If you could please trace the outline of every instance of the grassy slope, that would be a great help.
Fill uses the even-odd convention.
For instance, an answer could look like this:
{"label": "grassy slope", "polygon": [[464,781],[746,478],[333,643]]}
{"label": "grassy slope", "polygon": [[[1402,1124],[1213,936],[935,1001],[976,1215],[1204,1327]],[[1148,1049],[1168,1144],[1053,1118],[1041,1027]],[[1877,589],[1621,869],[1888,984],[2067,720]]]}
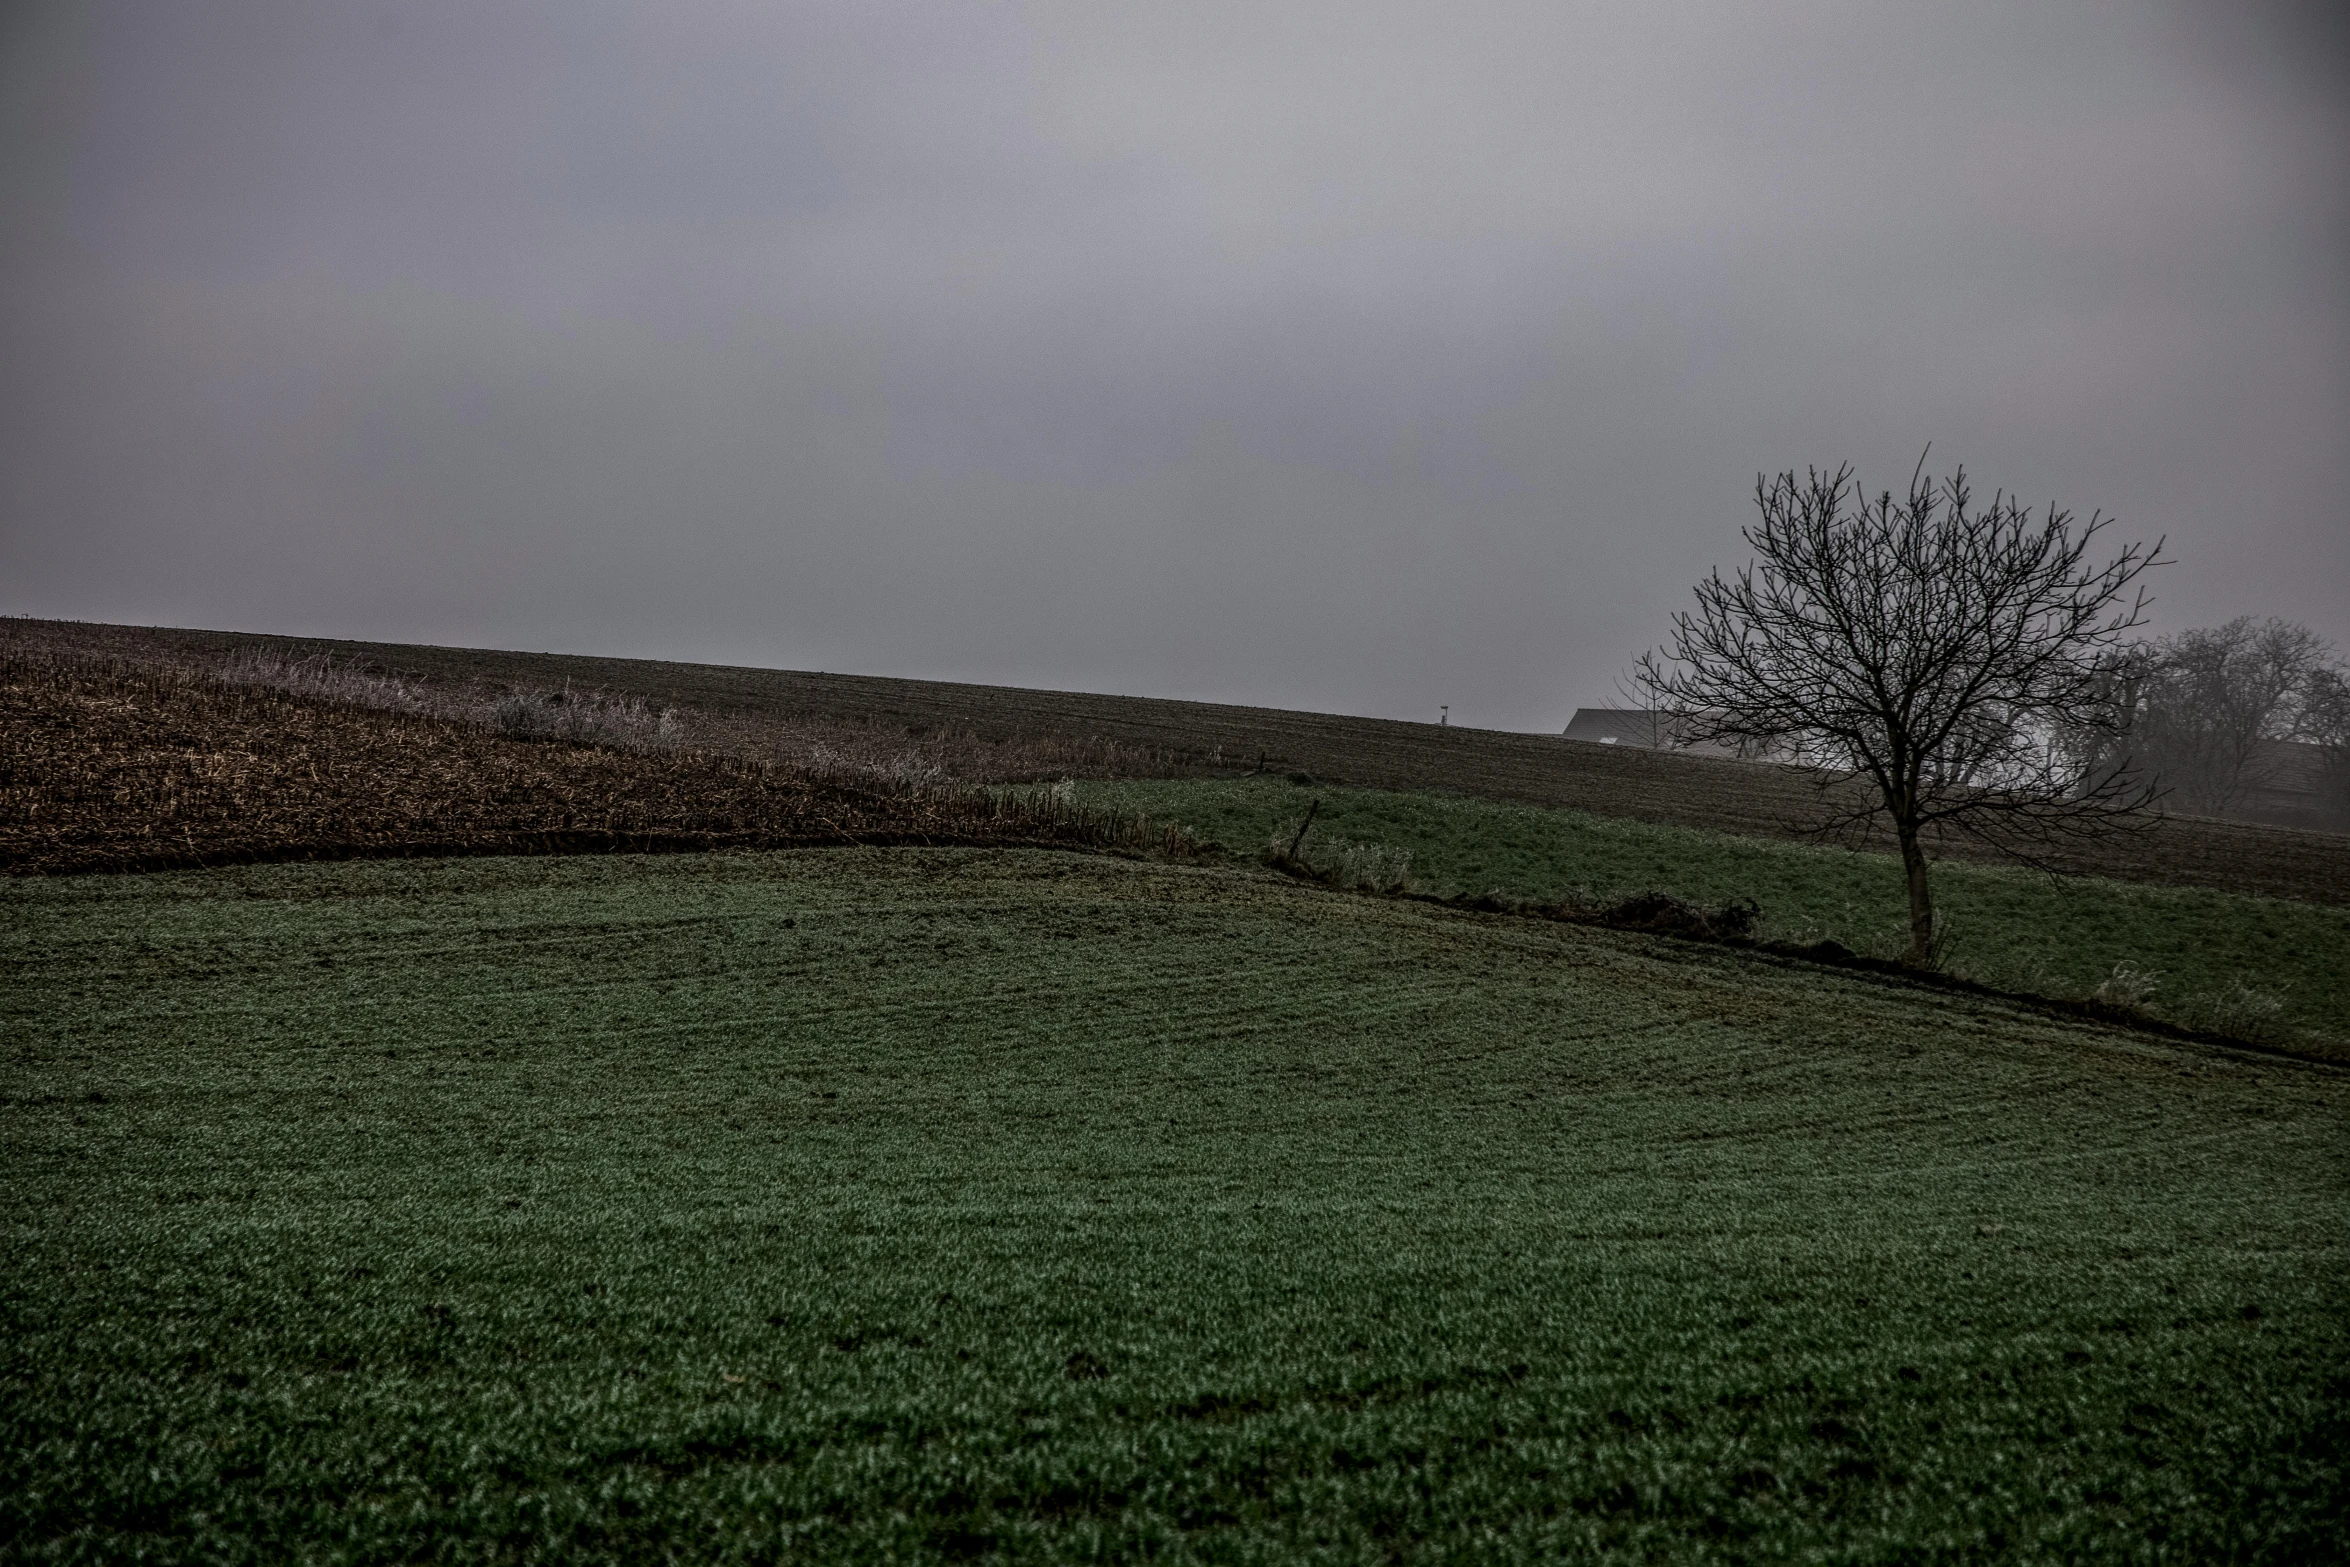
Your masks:
{"label": "grassy slope", "polygon": [[[1241,854],[1255,854],[1276,830],[1297,826],[1311,801],[1322,801],[1316,832],[1407,848],[1423,887],[1551,900],[1578,890],[1601,896],[1658,888],[1702,904],[1749,896],[1763,907],[1767,934],[1798,940],[1832,937],[1855,949],[1893,956],[1906,944],[1906,901],[1898,865],[1890,857],[1456,797],[1309,787],[1271,778],[1237,782],[1148,782],[1080,785],[1081,799],[1187,824],[1203,837]],[[2187,1021],[2203,1021],[2213,1000],[2246,983],[2282,998],[2287,1021],[2337,1040],[2350,1040],[2350,909],[2204,890],[2046,876],[2025,871],[1944,861],[1935,870],[1937,899],[1956,932],[1953,966],[1990,984],[2047,994],[2085,995],[2124,961],[2162,975],[2151,1009]]]}
{"label": "grassy slope", "polygon": [[0,886],[5,1282],[0,1321],[0,1556],[414,1559],[460,1535],[506,1558],[1007,1555],[1086,1558],[1153,1547],[1229,1560],[1557,1556],[1897,1559],[2303,1559],[2344,1548],[2348,1082],[2338,1071],[2191,1048],[1628,935],[1335,895],[1253,874],[1030,853],[810,851],[761,856],[350,864]]}

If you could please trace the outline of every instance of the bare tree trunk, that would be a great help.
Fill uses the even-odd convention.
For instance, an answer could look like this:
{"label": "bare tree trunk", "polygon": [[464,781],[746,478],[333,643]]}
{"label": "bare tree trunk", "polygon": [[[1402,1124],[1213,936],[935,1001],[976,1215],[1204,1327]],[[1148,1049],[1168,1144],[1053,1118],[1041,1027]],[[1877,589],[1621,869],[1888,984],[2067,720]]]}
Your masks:
{"label": "bare tree trunk", "polygon": [[1934,918],[1927,863],[1915,826],[1904,823],[1896,826],[1906,878],[1910,915],[1910,943],[1907,962],[1922,967],[1931,961],[1934,932]]}

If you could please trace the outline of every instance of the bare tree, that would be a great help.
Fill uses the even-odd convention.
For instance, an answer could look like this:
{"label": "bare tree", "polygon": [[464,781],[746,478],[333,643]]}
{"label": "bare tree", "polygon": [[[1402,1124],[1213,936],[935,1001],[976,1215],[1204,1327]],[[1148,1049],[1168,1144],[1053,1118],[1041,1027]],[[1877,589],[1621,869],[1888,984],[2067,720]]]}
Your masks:
{"label": "bare tree", "polygon": [[2335,830],[2350,831],[2350,675],[2338,665],[2330,665],[2316,672],[2304,708],[2305,737],[2321,748],[2322,761],[2319,776],[2322,815]]}
{"label": "bare tree", "polygon": [[1889,823],[1903,858],[1910,914],[1909,962],[1934,962],[1936,929],[1925,844],[1936,833],[1964,834],[2028,858],[2037,846],[2135,827],[2152,791],[2104,746],[2080,747],[2081,736],[2119,734],[2129,711],[2115,701],[2112,654],[2144,619],[2143,574],[2159,560],[2161,545],[2129,544],[2101,565],[2089,553],[2109,522],[2100,515],[2081,525],[2053,506],[2040,518],[2002,493],[1978,510],[1963,469],[1942,482],[1926,478],[1922,458],[1905,500],[1860,491],[1849,468],[1756,481],[1759,522],[1743,531],[1758,559],[1726,580],[1718,570],[1697,586],[1697,609],[1675,615],[1668,643],[1640,659],[1635,678],[1686,742],[1712,742],[1775,755],[1823,770],[1824,832]]}
{"label": "bare tree", "polygon": [[2200,814],[2221,815],[2233,808],[2252,779],[2254,757],[2266,741],[2317,739],[2312,723],[2319,717],[2321,688],[2334,667],[2330,645],[2310,628],[2285,620],[2242,617],[2221,627],[2187,631],[2154,643],[2141,652],[2127,746],[2137,770],[2159,780],[2178,805]]}

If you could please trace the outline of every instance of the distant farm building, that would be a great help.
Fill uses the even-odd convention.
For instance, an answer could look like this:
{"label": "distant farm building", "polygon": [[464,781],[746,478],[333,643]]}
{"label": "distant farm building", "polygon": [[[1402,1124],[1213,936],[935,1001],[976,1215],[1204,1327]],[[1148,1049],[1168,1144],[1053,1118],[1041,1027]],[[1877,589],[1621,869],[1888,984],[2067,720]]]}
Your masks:
{"label": "distant farm building", "polygon": [[1649,710],[1578,708],[1563,732],[1566,738],[1598,744],[1680,752],[1684,754],[1727,757],[1739,755],[1733,748],[1713,742],[1685,743],[1674,738],[1667,716]]}

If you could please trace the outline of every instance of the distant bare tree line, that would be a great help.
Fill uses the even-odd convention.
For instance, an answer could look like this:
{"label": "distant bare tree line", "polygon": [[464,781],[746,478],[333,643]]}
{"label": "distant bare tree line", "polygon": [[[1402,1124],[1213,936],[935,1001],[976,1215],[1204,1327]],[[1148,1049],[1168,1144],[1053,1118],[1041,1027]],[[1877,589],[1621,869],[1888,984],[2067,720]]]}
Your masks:
{"label": "distant bare tree line", "polygon": [[2261,786],[2277,782],[2291,759],[2280,744],[2311,745],[2317,814],[2328,826],[2350,827],[2350,676],[2333,646],[2310,628],[2290,621],[2246,616],[2215,628],[2198,629],[2117,650],[2107,658],[2104,699],[2120,722],[2066,733],[2067,746],[2085,775],[2117,763],[2157,784],[2166,810],[2209,816],[2236,815]]}

